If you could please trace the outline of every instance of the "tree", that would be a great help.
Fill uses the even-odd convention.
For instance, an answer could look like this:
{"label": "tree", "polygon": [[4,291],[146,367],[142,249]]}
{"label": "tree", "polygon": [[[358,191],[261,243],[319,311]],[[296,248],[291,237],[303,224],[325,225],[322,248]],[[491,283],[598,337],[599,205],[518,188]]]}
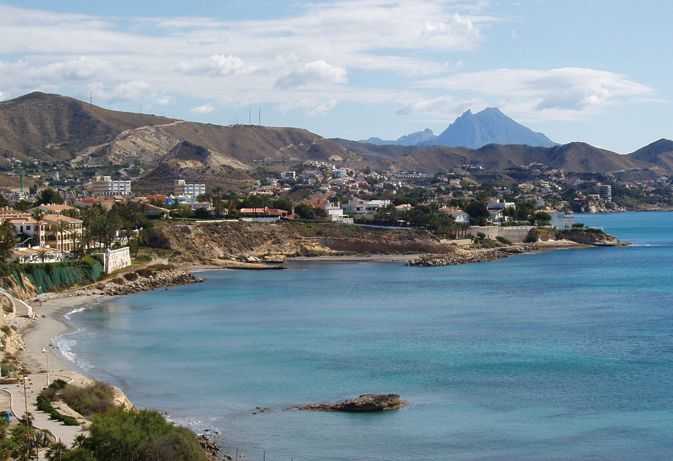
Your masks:
{"label": "tree", "polygon": [[0,262],[5,263],[8,261],[11,256],[13,250],[16,245],[16,233],[13,225],[7,221],[4,221],[0,226]]}
{"label": "tree", "polygon": [[14,208],[20,211],[26,211],[32,208],[33,208],[34,204],[32,202],[25,200],[21,200],[15,204]]}
{"label": "tree", "polygon": [[483,202],[476,201],[472,201],[466,206],[464,211],[470,216],[470,220],[472,224],[479,225],[484,225],[489,216],[490,216],[486,206]]}
{"label": "tree", "polygon": [[316,219],[325,218],[327,215],[325,210],[321,208],[316,208],[306,204],[300,204],[295,207],[295,214],[300,217],[300,219],[308,220],[312,220]]}
{"label": "tree", "polygon": [[49,461],[62,461],[67,453],[68,451],[67,447],[63,443],[59,441],[51,445],[49,449],[46,454],[46,459]]}
{"label": "tree", "polygon": [[545,226],[550,224],[552,219],[551,215],[545,212],[537,212],[534,216],[534,220],[536,225],[541,226]]}
{"label": "tree", "polygon": [[55,203],[56,204],[60,204],[64,203],[63,197],[55,190],[50,188],[46,188],[41,191],[38,196],[36,200],[36,205],[49,204]]}
{"label": "tree", "polygon": [[210,217],[210,213],[207,209],[203,208],[197,208],[193,213],[194,218],[199,219],[209,219]]}

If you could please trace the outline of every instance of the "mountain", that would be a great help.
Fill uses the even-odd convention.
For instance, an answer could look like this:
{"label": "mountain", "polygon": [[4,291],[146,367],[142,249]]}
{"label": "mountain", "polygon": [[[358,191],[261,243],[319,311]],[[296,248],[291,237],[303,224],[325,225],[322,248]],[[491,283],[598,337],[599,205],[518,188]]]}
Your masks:
{"label": "mountain", "polygon": [[421,131],[415,132],[401,137],[396,140],[384,140],[374,137],[362,142],[377,145],[388,145],[409,146],[413,146],[432,142],[437,138],[431,129],[426,129]]}
{"label": "mountain", "polygon": [[172,119],[157,116],[113,111],[94,106],[72,98],[38,92],[34,92],[18,98],[0,103],[0,156],[5,157],[13,156],[21,160],[64,160],[72,158],[74,154],[87,148],[109,142],[125,130],[151,125],[170,123]]}
{"label": "mountain", "polygon": [[543,134],[535,132],[508,117],[496,108],[488,108],[475,114],[468,110],[459,117],[443,132],[435,140],[429,141],[433,144],[455,147],[463,147],[477,149],[489,144],[496,144],[513,145],[518,144],[531,146],[550,147],[556,145]]}
{"label": "mountain", "polygon": [[666,139],[660,139],[630,154],[629,157],[635,160],[652,164],[662,168],[669,172],[673,172],[673,141]]}
{"label": "mountain", "polygon": [[[41,93],[33,93],[16,99],[0,103],[0,159],[69,161],[75,166],[119,168],[135,162],[143,176],[135,190],[159,191],[171,187],[173,179],[203,180],[209,185],[235,190],[251,184],[259,170],[274,172],[292,168],[307,160],[330,161],[346,167],[361,169],[367,167],[377,170],[415,170],[430,173],[476,164],[489,171],[503,172],[509,168],[537,163],[578,173],[594,172],[599,173],[623,171],[661,174],[662,169],[673,172],[673,141],[661,140],[629,155],[621,155],[582,143],[539,147],[522,144],[489,144],[477,149],[436,145],[428,141],[434,134],[428,130],[401,138],[393,144],[378,145],[338,139],[327,139],[304,129],[245,125],[220,126],[149,115],[107,110],[72,98]],[[465,113],[438,138],[454,133],[466,125],[483,140],[488,136],[504,143],[503,132],[518,136],[526,131],[496,110],[492,109],[475,114]]]}
{"label": "mountain", "polygon": [[468,110],[459,117],[445,130],[438,137],[429,129],[403,136],[395,140],[385,140],[374,137],[362,142],[374,145],[414,146],[421,145],[440,145],[450,147],[461,147],[477,149],[489,144],[518,145],[525,145],[538,147],[551,147],[557,145],[543,134],[535,132],[508,117],[496,108],[488,108],[475,114]]}

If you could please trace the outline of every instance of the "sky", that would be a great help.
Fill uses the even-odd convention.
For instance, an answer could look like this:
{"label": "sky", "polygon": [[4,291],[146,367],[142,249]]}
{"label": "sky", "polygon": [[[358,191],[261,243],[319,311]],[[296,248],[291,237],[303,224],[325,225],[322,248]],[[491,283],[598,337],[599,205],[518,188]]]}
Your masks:
{"label": "sky", "polygon": [[7,100],[35,90],[68,95],[118,110],[139,111],[216,124],[254,123],[305,128],[326,137],[365,139],[373,136],[390,139],[429,127],[439,133],[464,111],[494,107],[557,142],[582,141],[625,154],[660,138],[673,138],[673,2],[658,0],[516,0],[190,0],[115,0],[0,0],[0,100]]}

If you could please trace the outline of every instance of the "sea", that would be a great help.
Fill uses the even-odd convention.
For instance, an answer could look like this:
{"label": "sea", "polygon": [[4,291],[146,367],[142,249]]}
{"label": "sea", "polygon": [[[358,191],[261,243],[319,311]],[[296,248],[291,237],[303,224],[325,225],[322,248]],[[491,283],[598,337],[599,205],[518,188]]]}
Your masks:
{"label": "sea", "polygon": [[[138,406],[159,409],[175,422],[212,435],[230,453],[242,460],[389,460],[673,460],[673,213],[654,212],[577,216],[579,221],[605,230],[633,244],[627,248],[574,249],[523,255],[488,263],[438,268],[407,267],[397,263],[292,263],[287,271],[215,271],[202,273],[205,283],[127,296],[69,316],[73,331],[57,340],[62,352],[86,373],[121,387]],[[290,410],[293,406],[346,399],[365,393],[398,393],[409,405],[400,411],[372,414],[315,413]]]}

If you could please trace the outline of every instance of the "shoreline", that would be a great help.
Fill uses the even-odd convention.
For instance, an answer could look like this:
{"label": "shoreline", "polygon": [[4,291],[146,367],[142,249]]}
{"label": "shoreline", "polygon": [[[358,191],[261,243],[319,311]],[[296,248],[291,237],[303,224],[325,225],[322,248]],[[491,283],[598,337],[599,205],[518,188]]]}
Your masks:
{"label": "shoreline", "polygon": [[[127,295],[82,294],[80,287],[60,293],[48,293],[40,295],[28,301],[33,307],[37,316],[36,320],[22,322],[18,331],[24,342],[24,348],[17,355],[20,362],[28,369],[31,380],[42,386],[30,391],[32,400],[46,384],[47,361],[51,380],[60,378],[82,385],[89,384],[95,379],[74,360],[68,357],[59,345],[59,339],[76,331],[75,327],[69,323],[68,314],[75,311],[92,309],[103,303]],[[423,254],[368,255],[330,255],[288,258],[287,263],[389,263],[406,264]],[[513,253],[507,257],[516,255],[541,253],[555,250],[587,248],[592,246],[566,241],[543,242],[518,253]],[[47,422],[51,431],[65,442],[72,443],[80,431],[59,424]],[[222,270],[242,270],[243,268],[226,267],[210,265],[185,265],[182,270],[195,273]],[[123,390],[115,387],[119,393],[121,401],[132,403],[126,396]],[[470,264],[471,260],[463,263]],[[514,244],[513,247],[522,248]]]}
{"label": "shoreline", "polygon": [[[97,295],[76,293],[82,288],[73,288],[72,290],[60,293],[46,293],[28,301],[32,304],[38,318],[21,326],[19,332],[24,342],[24,348],[18,355],[22,363],[33,373],[39,373],[47,369],[45,354],[42,350],[46,348],[49,355],[50,371],[54,373],[61,372],[78,374],[90,379],[77,364],[64,355],[56,342],[60,338],[75,331],[74,327],[68,323],[67,315],[78,309],[87,310],[124,295]],[[405,264],[426,254],[420,253],[411,254],[339,255],[304,256],[286,258],[289,263],[398,263]],[[540,242],[520,253],[513,253],[512,256],[570,249],[590,248],[593,246],[567,241],[555,241],[553,242]],[[212,265],[193,265],[183,270],[195,273],[204,273],[223,270],[246,270],[243,268]]]}

